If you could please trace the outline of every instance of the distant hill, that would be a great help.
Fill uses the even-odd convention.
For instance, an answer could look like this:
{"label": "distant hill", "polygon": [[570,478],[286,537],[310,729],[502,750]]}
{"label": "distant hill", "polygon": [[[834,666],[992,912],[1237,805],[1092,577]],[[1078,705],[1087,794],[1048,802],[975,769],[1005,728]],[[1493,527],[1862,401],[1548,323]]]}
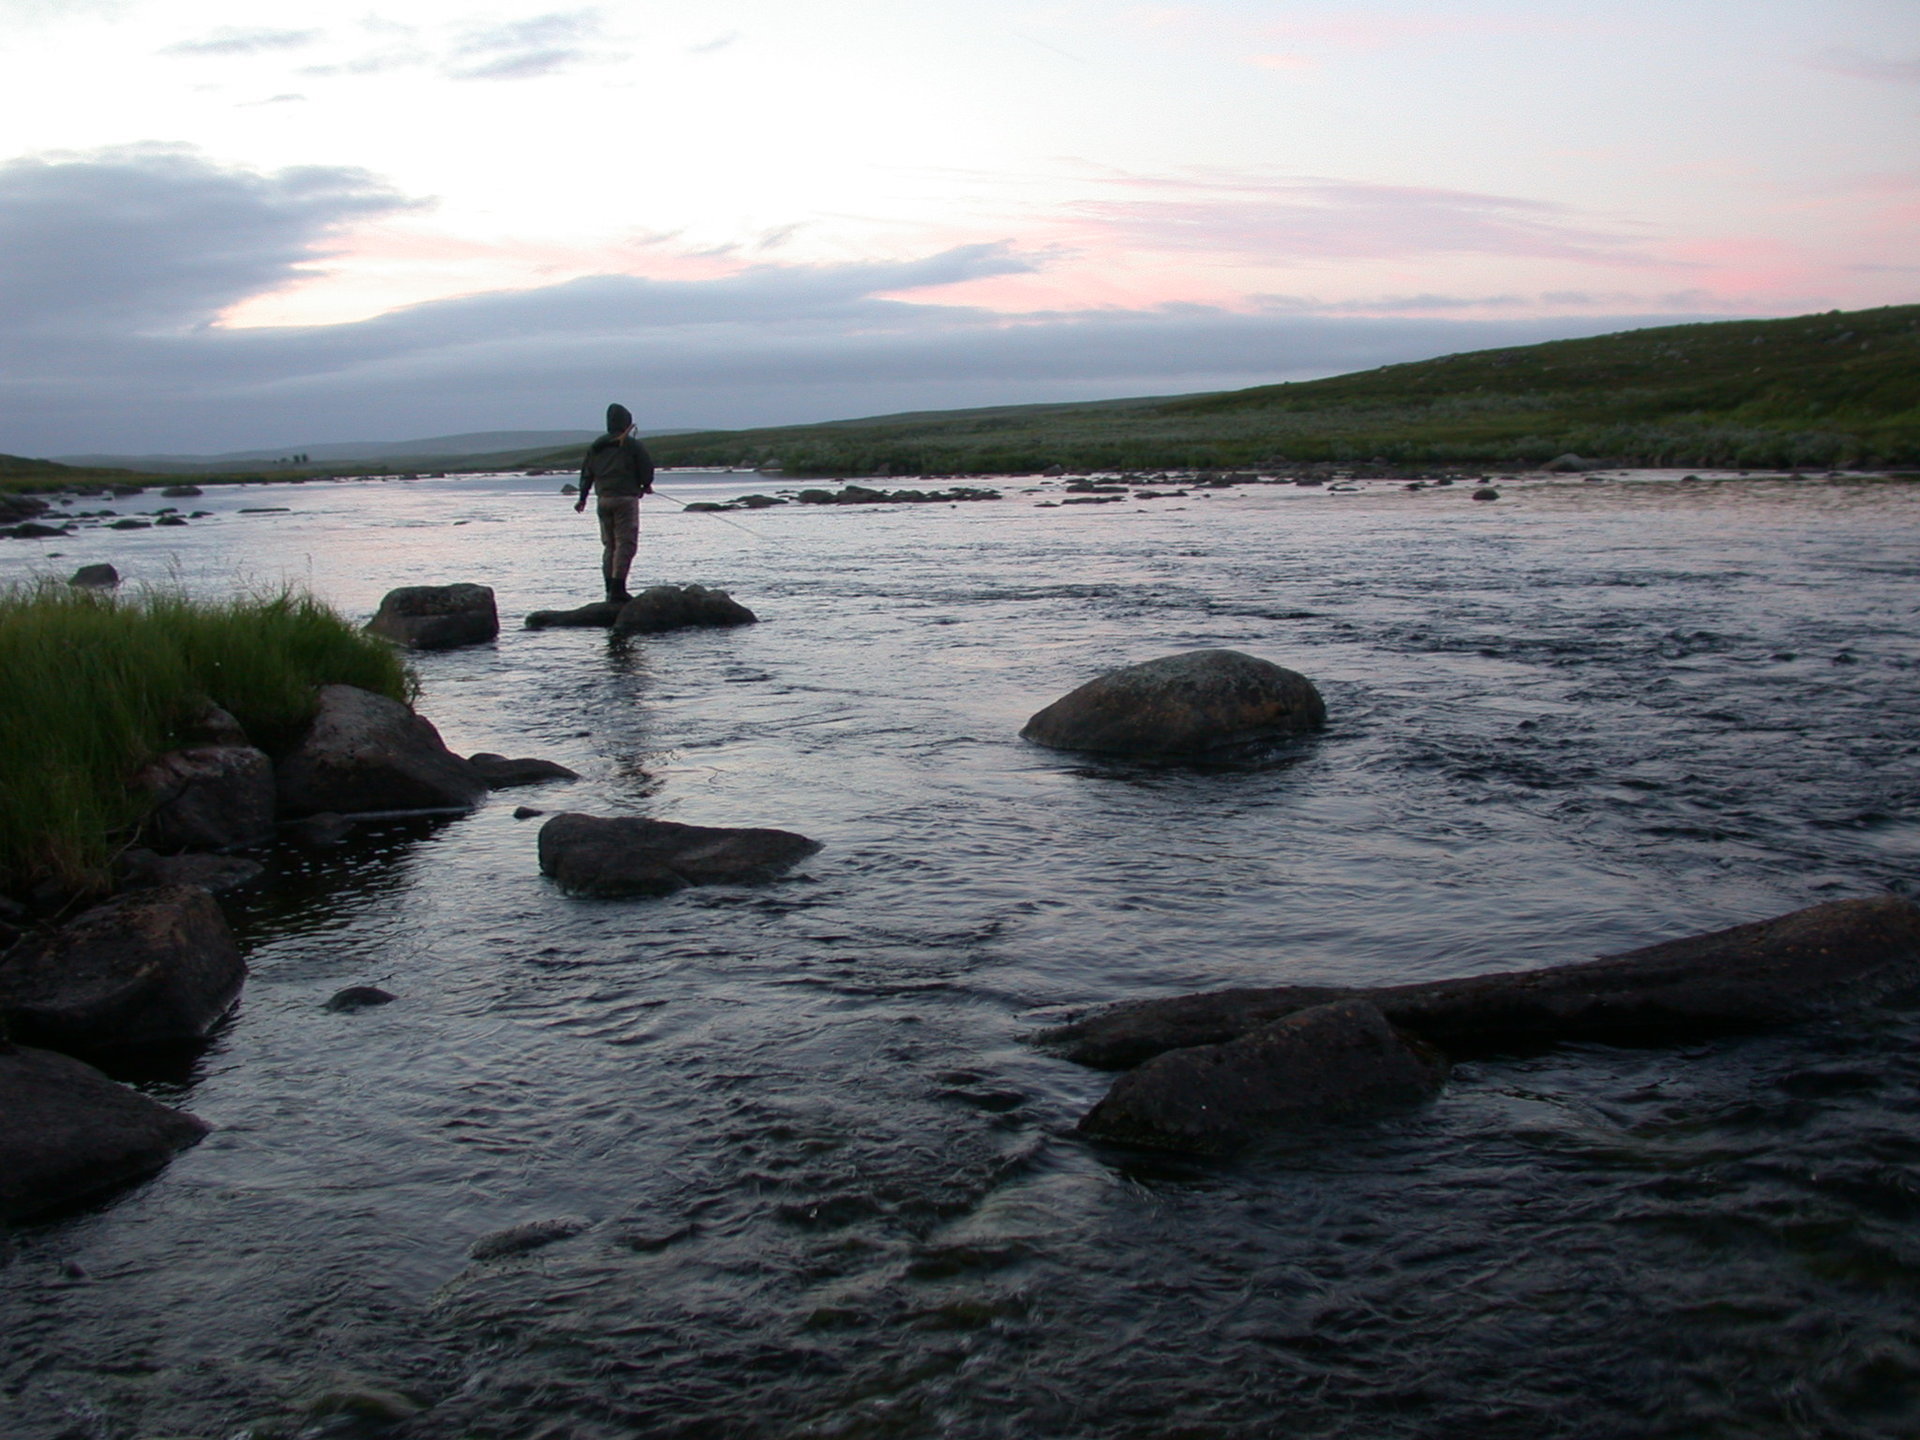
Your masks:
{"label": "distant hill", "polygon": [[[156,473],[211,473],[253,471],[275,466],[300,471],[341,464],[357,467],[375,461],[399,468],[449,468],[469,459],[542,454],[563,446],[583,446],[599,433],[591,430],[477,432],[399,441],[370,441],[299,445],[273,449],[258,449],[202,455],[158,454],[132,456],[100,454],[56,457],[68,465],[132,467]],[[288,466],[283,463],[296,456],[305,456],[304,464]]]}
{"label": "distant hill", "polygon": [[1568,452],[1618,463],[1763,468],[1920,465],[1920,304],[1786,319],[1686,324],[1451,356],[1325,379],[1194,396],[921,413],[758,430],[688,433],[648,440],[655,458],[665,464],[778,465],[790,476],[1030,473],[1058,464],[1070,469],[1236,468],[1304,462],[1385,460],[1398,464],[1528,465]]}
{"label": "distant hill", "polygon": [[122,468],[77,467],[43,459],[0,454],[0,491],[50,489],[64,484],[93,483],[120,483],[148,478],[142,474]]}

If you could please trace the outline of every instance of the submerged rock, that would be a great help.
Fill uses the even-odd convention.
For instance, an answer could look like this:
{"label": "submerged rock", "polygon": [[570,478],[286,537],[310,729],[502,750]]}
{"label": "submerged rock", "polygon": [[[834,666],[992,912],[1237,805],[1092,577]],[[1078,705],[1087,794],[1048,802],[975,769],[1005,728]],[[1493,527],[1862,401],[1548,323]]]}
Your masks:
{"label": "submerged rock", "polygon": [[1342,998],[1365,998],[1393,1024],[1455,1055],[1534,1049],[1572,1040],[1629,1045],[1668,1043],[1813,1019],[1843,1006],[1920,992],[1920,908],[1895,896],[1821,903],[1785,915],[1566,966],[1371,989],[1304,986],[1233,990],[1124,1005],[1043,1034],[1040,1041],[1079,1062],[1100,1068],[1126,1068],[1175,1048],[1227,1042],[1289,1014]]}
{"label": "submerged rock", "polygon": [[321,688],[316,716],[302,739],[277,765],[278,797],[283,812],[294,814],[472,807],[488,792],[485,782],[469,762],[446,748],[433,724],[395,700],[348,685],[331,685]]}
{"label": "submerged rock", "polygon": [[201,1140],[210,1127],[193,1115],[174,1110],[111,1080],[92,1067],[67,1056],[0,1042],[0,1220],[17,1221],[78,1201],[157,1171],[179,1151]]}
{"label": "submerged rock", "polygon": [[567,812],[549,819],[538,832],[539,868],[572,894],[603,897],[668,894],[689,886],[766,881],[821,848],[818,843],[795,833],[772,829],[737,829],[704,827],[634,817],[603,818]]}
{"label": "submerged rock", "polygon": [[147,842],[161,851],[235,848],[265,842],[273,837],[276,799],[273,764],[264,752],[249,746],[215,745],[169,752],[145,767],[135,778],[135,786],[152,794],[155,806],[146,823]]}
{"label": "submerged rock", "polygon": [[82,1052],[203,1039],[238,998],[247,970],[220,907],[206,891],[189,885],[135,891],[93,909],[53,931],[26,937],[0,960],[0,1014],[14,1038]]}
{"label": "submerged rock", "polygon": [[728,627],[754,623],[757,618],[751,610],[732,599],[727,592],[695,584],[682,587],[667,585],[650,587],[623,605],[613,625],[616,634],[650,634],[695,627]]}
{"label": "submerged rock", "polygon": [[478,1239],[469,1247],[468,1253],[471,1259],[485,1260],[523,1254],[572,1237],[590,1228],[591,1221],[579,1216],[561,1216],[521,1224],[491,1233]]}
{"label": "submerged rock", "polygon": [[1209,649],[1161,658],[1099,676],[1031,717],[1021,733],[1024,738],[1051,748],[1155,758],[1196,758],[1224,755],[1324,726],[1325,706],[1315,687],[1305,677],[1273,663],[1227,649]]}
{"label": "submerged rock", "polygon": [[112,588],[120,585],[121,577],[113,565],[105,562],[80,566],[67,582],[71,586],[82,588]]}
{"label": "submerged rock", "polygon": [[397,588],[387,593],[366,630],[405,647],[420,650],[442,650],[490,641],[498,636],[499,624],[494,592],[487,586],[463,583],[440,586],[414,586]]}
{"label": "submerged rock", "polygon": [[342,1013],[351,1013],[388,1004],[398,997],[376,986],[351,986],[338,991],[325,1002],[323,1008],[329,1012]]}
{"label": "submerged rock", "polygon": [[219,894],[256,880],[265,872],[260,862],[240,856],[202,853],[193,853],[165,856],[137,847],[122,853],[119,868],[127,889],[172,885],[192,885]]}
{"label": "submerged rock", "polygon": [[578,773],[556,762],[538,758],[511,759],[497,754],[482,752],[468,756],[469,762],[491,790],[513,788],[559,780],[579,779]]}
{"label": "submerged rock", "polygon": [[592,602],[571,610],[543,610],[530,613],[524,623],[526,628],[533,629],[562,627],[609,628],[614,624],[626,602],[615,601]]}
{"label": "submerged rock", "polygon": [[1165,1053],[1123,1076],[1080,1123],[1079,1130],[1095,1138],[1203,1154],[1228,1154],[1265,1131],[1355,1118],[1424,1101],[1437,1092],[1445,1076],[1445,1063],[1429,1048],[1410,1041],[1365,1000],[1345,1000],[1311,1007],[1274,1021],[1226,1043],[1188,1047]]}

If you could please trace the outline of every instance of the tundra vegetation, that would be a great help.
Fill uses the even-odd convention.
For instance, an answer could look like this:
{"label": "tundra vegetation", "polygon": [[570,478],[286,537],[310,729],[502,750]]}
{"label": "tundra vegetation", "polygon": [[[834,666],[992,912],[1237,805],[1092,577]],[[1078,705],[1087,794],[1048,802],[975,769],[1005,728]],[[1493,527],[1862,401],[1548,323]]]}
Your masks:
{"label": "tundra vegetation", "polygon": [[647,439],[657,462],[672,465],[778,465],[788,476],[1030,474],[1057,465],[1077,471],[1267,467],[1380,460],[1406,466],[1528,467],[1568,452],[1627,465],[1753,468],[1920,467],[1920,305],[1784,319],[1691,324],[1463,354],[1326,379],[1191,396],[921,413],[771,429],[683,434]]}
{"label": "tundra vegetation", "polygon": [[258,746],[272,753],[294,742],[314,712],[317,686],[344,683],[411,702],[415,679],[394,651],[309,595],[293,591],[204,601],[160,590],[120,597],[44,582],[0,591],[0,768],[0,893],[23,894],[45,884],[67,893],[105,888],[116,851],[133,839],[149,802],[128,783],[147,761],[188,741],[209,703],[230,713]]}

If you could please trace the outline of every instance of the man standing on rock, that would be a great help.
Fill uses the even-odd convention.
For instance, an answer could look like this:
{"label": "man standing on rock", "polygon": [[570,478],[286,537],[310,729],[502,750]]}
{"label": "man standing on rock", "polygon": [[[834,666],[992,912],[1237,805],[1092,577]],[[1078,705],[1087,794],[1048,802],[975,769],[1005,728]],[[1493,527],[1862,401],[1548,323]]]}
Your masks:
{"label": "man standing on rock", "polygon": [[603,550],[602,568],[606,600],[623,602],[631,598],[626,588],[628,572],[637,551],[640,497],[652,490],[654,467],[648,452],[634,436],[634,419],[626,406],[611,403],[607,411],[607,433],[595,439],[585,455],[575,510],[583,513],[590,495],[598,489],[597,511]]}

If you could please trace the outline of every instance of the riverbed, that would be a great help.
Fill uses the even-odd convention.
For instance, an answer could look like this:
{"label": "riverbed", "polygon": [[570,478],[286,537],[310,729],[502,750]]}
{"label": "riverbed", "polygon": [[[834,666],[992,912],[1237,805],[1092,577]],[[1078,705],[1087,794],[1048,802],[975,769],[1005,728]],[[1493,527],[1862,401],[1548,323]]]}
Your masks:
{"label": "riverbed", "polygon": [[[1428,1108],[1202,1165],[1093,1147],[1071,1128],[1109,1079],[1039,1052],[1036,1030],[1110,1001],[1287,980],[1391,983],[1571,961],[1854,895],[1915,894],[1920,840],[1920,486],[1641,476],[1506,483],[1493,504],[1450,489],[1253,487],[1067,507],[1057,486],[1008,479],[997,502],[688,513],[650,498],[634,581],[715,584],[759,613],[754,627],[623,640],[595,630],[519,630],[521,614],[596,599],[597,540],[549,475],[210,489],[204,499],[79,502],[212,511],[186,527],[5,543],[0,581],[109,560],[129,579],[213,594],[296,582],[361,617],[394,585],[470,581],[494,586],[505,624],[497,644],[420,657],[421,708],[455,749],[558,759],[581,781],[498,794],[469,818],[368,828],[337,850],[275,852],[272,885],[230,899],[252,971],[240,1008],[193,1063],[129,1077],[216,1127],[158,1177],[97,1206],[0,1237],[0,1433],[29,1436],[739,1437],[1879,1437],[1920,1428],[1920,1017],[1893,1011],[1679,1049],[1579,1048],[1465,1064]],[[1026,716],[1106,668],[1210,645],[1241,649],[1308,674],[1327,699],[1329,729],[1253,768],[1160,769],[1039,750],[1017,739]],[[617,903],[566,898],[539,875],[527,806],[800,830],[824,847],[781,882]],[[565,1218],[568,1239],[479,1261],[468,1248],[507,1227]],[[765,477],[666,474],[681,501],[773,489]],[[331,993],[369,983],[399,998],[358,1014],[323,1010]]]}

